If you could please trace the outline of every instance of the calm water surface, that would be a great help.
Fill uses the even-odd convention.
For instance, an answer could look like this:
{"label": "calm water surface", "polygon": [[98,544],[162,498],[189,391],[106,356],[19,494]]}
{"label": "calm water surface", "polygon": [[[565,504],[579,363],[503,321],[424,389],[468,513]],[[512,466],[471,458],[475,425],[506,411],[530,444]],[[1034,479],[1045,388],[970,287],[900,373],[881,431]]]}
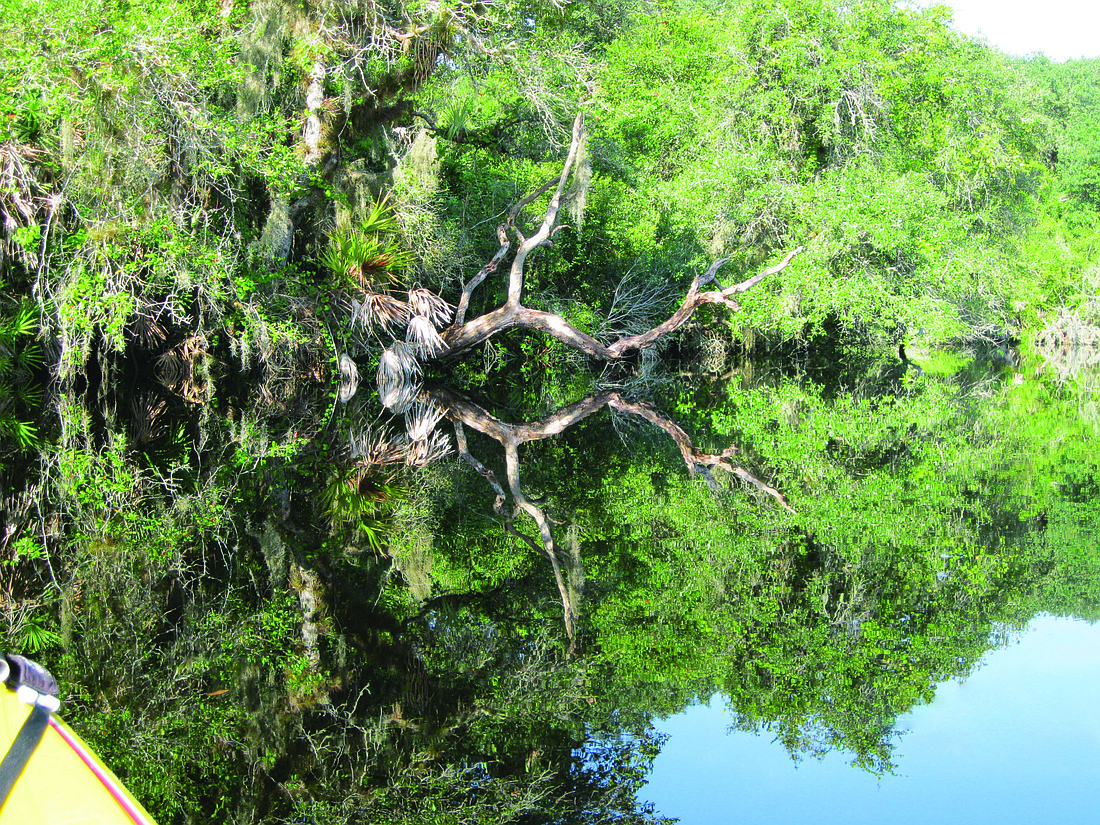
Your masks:
{"label": "calm water surface", "polygon": [[1084,823],[1094,821],[1100,798],[1100,706],[1095,689],[1100,682],[1100,624],[1043,615],[1005,646],[988,654],[980,669],[965,681],[939,685],[934,701],[899,718],[900,743],[896,753],[897,773],[878,777],[851,766],[843,753],[794,763],[785,749],[767,736],[727,731],[732,720],[720,695],[656,725],[669,736],[642,794],[663,814],[689,824],[811,822],[819,824],[862,822],[923,823]]}

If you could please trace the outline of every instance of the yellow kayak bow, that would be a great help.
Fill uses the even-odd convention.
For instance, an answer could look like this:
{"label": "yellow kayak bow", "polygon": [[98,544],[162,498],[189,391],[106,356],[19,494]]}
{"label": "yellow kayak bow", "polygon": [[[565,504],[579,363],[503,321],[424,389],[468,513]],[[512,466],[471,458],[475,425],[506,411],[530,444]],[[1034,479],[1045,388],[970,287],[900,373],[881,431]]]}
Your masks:
{"label": "yellow kayak bow", "polygon": [[62,721],[53,714],[59,706],[56,682],[43,668],[17,655],[0,656],[0,759],[0,825],[26,825],[33,822],[61,825],[155,825],[152,818],[86,744]]}

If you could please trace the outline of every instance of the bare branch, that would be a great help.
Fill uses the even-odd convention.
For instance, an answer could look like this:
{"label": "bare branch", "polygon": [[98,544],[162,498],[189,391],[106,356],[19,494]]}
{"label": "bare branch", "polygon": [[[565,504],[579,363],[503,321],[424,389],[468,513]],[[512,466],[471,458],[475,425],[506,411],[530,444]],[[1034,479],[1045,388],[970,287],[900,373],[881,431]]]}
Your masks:
{"label": "bare branch", "polygon": [[469,450],[464,428],[460,420],[453,420],[456,436],[456,441],[459,453],[468,464],[486,480],[497,495],[494,505],[494,511],[503,515],[506,495],[495,474],[471,454]]}
{"label": "bare branch", "polygon": [[488,275],[495,271],[511,247],[511,243],[508,239],[507,231],[512,228],[523,243],[526,239],[516,226],[515,222],[521,210],[539,197],[553,185],[560,180],[560,176],[555,176],[514,204],[509,211],[505,222],[497,226],[497,234],[500,245],[497,251],[486,265],[465,285],[457,307],[453,326],[458,327],[463,324],[471,295],[474,289],[482,283]]}
{"label": "bare branch", "polygon": [[[550,562],[563,607],[564,620],[570,643],[569,653],[574,655],[576,647],[576,635],[575,630],[576,612],[573,599],[562,573],[549,520],[541,509],[529,500],[522,491],[519,475],[518,445],[515,439],[498,439],[505,447],[507,472],[510,490],[516,506],[511,514],[504,512],[506,493],[494,474],[470,453],[462,422],[455,417],[454,422],[459,454],[490,484],[497,496],[494,506],[496,513],[506,516],[505,529],[523,541],[535,551],[545,554]],[[518,530],[515,525],[515,517],[521,509],[534,519],[539,528],[542,541],[541,545],[533,538]],[[483,411],[485,416],[495,422],[499,421]],[[494,433],[499,428],[492,426]]]}
{"label": "bare branch", "polygon": [[584,138],[583,115],[579,113],[574,121],[571,145],[561,174],[558,179],[556,188],[547,207],[543,222],[536,233],[522,242],[513,260],[510,272],[507,305],[515,308],[519,308],[523,282],[524,266],[528,254],[540,245],[548,238],[560,211],[562,194],[570,176]]}
{"label": "bare branch", "polygon": [[[565,628],[570,641],[569,655],[576,652],[576,601],[563,574],[550,521],[543,509],[525,495],[521,483],[518,450],[520,443],[551,437],[606,405],[608,394],[588,398],[569,406],[551,416],[529,424],[507,424],[471,402],[443,388],[430,388],[427,394],[444,409],[454,423],[459,452],[476,471],[486,479],[497,494],[495,510],[506,517],[506,530],[546,556],[550,562],[562,605]],[[464,430],[464,423],[498,441],[504,447],[508,488],[515,507],[510,515],[504,512],[505,492],[493,473],[470,454]],[[541,542],[519,531],[515,524],[515,517],[521,512],[527,513],[538,526]]]}
{"label": "bare branch", "polygon": [[513,226],[523,208],[535,201],[540,196],[546,192],[551,186],[557,183],[562,179],[560,174],[549,179],[539,187],[514,204],[509,211],[506,223],[509,228]]}
{"label": "bare branch", "polygon": [[[519,473],[518,444],[515,439],[504,441],[506,468],[510,490],[517,509],[526,512],[538,525],[542,542],[542,550],[550,561],[563,608],[564,622],[570,642],[569,654],[574,654],[576,647],[575,618],[576,612],[557,557],[555,543],[552,530],[544,511],[525,497],[520,484]],[[534,540],[517,532],[513,524],[512,531],[535,546]]]}
{"label": "bare branch", "polygon": [[523,443],[552,437],[607,405],[612,393],[608,392],[590,396],[565,407],[553,414],[533,422],[522,424],[510,424],[500,420],[476,404],[445,388],[433,386],[426,390],[432,399],[444,409],[451,420],[469,426],[501,443],[507,440]]}
{"label": "bare branch", "polygon": [[777,274],[786,268],[797,254],[804,248],[799,247],[787,254],[780,263],[751,278],[725,290],[700,292],[700,286],[713,281],[717,270],[726,260],[716,261],[703,275],[695,278],[682,304],[671,317],[656,327],[644,333],[619,339],[607,348],[615,358],[627,352],[648,347],[660,338],[676,330],[688,320],[697,308],[707,303],[723,303],[735,311],[741,309],[732,299],[732,295],[745,292],[768,276]]}
{"label": "bare branch", "polygon": [[671,436],[679,449],[690,474],[700,473],[714,489],[716,484],[711,473],[711,468],[720,467],[726,470],[771,496],[785,509],[791,512],[795,512],[782,494],[742,467],[733,464],[730,458],[739,452],[738,448],[732,445],[719,454],[706,453],[695,448],[690,438],[682,428],[670,419],[643,403],[626,401],[617,393],[609,393],[608,404],[615,409],[639,416],[659,427]]}
{"label": "bare branch", "polygon": [[500,224],[497,229],[497,233],[500,246],[494,255],[464,287],[455,312],[453,327],[461,327],[464,323],[467,309],[472,292],[483,282],[488,275],[495,271],[509,250],[511,244],[507,237],[505,224]]}
{"label": "bare branch", "polygon": [[795,256],[803,251],[804,247],[798,247],[787,254],[781,262],[757,275],[729,288],[722,291],[723,297],[728,298],[735,294],[739,294],[744,292],[756,285],[767,277],[777,274],[782,271],[788,266]]}
{"label": "bare branch", "polygon": [[[709,303],[721,303],[735,310],[739,308],[732,296],[748,290],[767,277],[785,269],[802,248],[794,249],[778,264],[730,288],[701,292],[702,287],[717,283],[716,272],[728,259],[717,260],[703,273],[695,277],[680,307],[664,322],[647,331],[622,337],[610,344],[605,344],[573,326],[559,315],[521,306],[525,261],[533,250],[546,243],[561,227],[557,222],[566,185],[573,173],[585,139],[583,116],[579,113],[574,122],[570,148],[561,173],[515,203],[508,212],[506,221],[496,229],[500,245],[493,257],[465,286],[457,306],[454,324],[444,332],[445,358],[450,359],[483,342],[496,333],[514,327],[537,330],[556,338],[572,348],[599,360],[614,360],[631,351],[644,349],[683,325],[699,306]],[[499,264],[510,249],[509,230],[515,233],[519,244],[509,270],[507,299],[503,305],[466,323],[465,318],[472,292]],[[541,225],[531,237],[525,237],[516,224],[520,211],[557,183],[548,204]]]}
{"label": "bare branch", "polygon": [[445,358],[456,357],[464,351],[483,342],[496,333],[511,328],[522,328],[540,331],[591,357],[605,361],[615,360],[634,350],[645,349],[685,324],[697,309],[704,304],[723,304],[735,310],[740,309],[730,296],[746,291],[770,275],[774,275],[786,268],[794,257],[802,251],[800,247],[788,253],[780,263],[749,279],[724,290],[699,291],[700,285],[714,279],[714,273],[722,262],[716,262],[705,273],[695,277],[680,307],[664,322],[645,332],[620,338],[609,345],[603,343],[573,326],[559,315],[508,303],[461,325],[453,325],[442,335],[448,348]]}

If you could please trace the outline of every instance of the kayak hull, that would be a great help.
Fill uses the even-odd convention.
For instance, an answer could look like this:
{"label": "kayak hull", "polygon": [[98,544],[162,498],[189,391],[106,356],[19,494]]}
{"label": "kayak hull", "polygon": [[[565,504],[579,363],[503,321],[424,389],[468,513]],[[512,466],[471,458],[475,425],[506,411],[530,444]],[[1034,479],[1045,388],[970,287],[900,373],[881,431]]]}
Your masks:
{"label": "kayak hull", "polygon": [[[47,823],[59,825],[155,825],[154,820],[132,796],[118,779],[68,725],[52,715],[42,738],[0,810],[0,825],[24,825],[28,823]],[[30,712],[32,707],[19,700],[12,691],[0,687],[0,756],[7,751]]]}

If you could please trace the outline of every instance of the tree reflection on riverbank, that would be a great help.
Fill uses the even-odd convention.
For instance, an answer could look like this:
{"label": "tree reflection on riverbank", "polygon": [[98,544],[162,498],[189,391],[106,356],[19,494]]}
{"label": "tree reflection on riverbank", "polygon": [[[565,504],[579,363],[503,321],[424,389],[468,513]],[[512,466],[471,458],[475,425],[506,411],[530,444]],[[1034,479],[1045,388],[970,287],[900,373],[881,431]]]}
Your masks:
{"label": "tree reflection on riverbank", "polygon": [[[901,716],[897,771],[881,777],[852,770],[844,752],[819,760],[792,762],[784,749],[766,736],[727,732],[731,720],[720,695],[656,725],[668,737],[643,793],[664,814],[698,825],[727,822],[732,808],[743,823],[813,820],[827,825],[858,820],[919,824],[936,818],[984,824],[1088,820],[1100,771],[1093,756],[1100,715],[1093,699],[1100,672],[1100,626],[1046,616],[1030,621],[1027,631],[1010,633],[1007,646],[988,653],[980,669],[963,682],[948,682],[938,687],[935,701]],[[706,754],[707,771],[699,771],[699,754]]]}
{"label": "tree reflection on riverbank", "polygon": [[[453,455],[417,468],[361,434],[374,402],[362,392],[347,405],[317,404],[311,439],[275,440],[276,416],[242,440],[249,414],[232,406],[206,424],[224,432],[166,474],[150,456],[76,440],[45,448],[31,502],[9,548],[28,543],[35,523],[46,525],[49,553],[8,567],[9,644],[32,638],[69,689],[68,715],[152,805],[169,814],[183,805],[253,821],[308,815],[319,821],[439,821],[437,812],[520,821],[594,821],[612,815],[653,822],[658,815],[636,798],[662,742],[652,723],[718,690],[726,694],[738,730],[770,732],[792,755],[836,752],[877,773],[895,766],[898,717],[934,697],[938,684],[973,673],[997,627],[1021,627],[1041,609],[1093,617],[1097,603],[1091,424],[1067,414],[1078,402],[1034,371],[943,352],[913,354],[923,371],[905,369],[893,353],[818,371],[813,361],[731,359],[718,376],[647,377],[658,393],[609,405],[580,401],[586,415],[542,414],[560,433],[514,445],[523,496],[543,516],[522,526],[531,511],[502,508],[484,473]],[[792,506],[734,476],[699,481],[685,467],[683,441],[629,413],[643,408],[679,429],[699,455],[719,455],[733,442],[740,465]],[[454,395],[441,394],[441,410],[470,425],[462,443],[495,478],[515,480],[496,436],[472,425],[495,419],[489,397],[458,414]],[[549,530],[564,573],[556,587],[544,549],[515,535]],[[504,406],[523,403],[530,381],[497,384]],[[562,620],[563,586],[573,612],[575,647]]]}

